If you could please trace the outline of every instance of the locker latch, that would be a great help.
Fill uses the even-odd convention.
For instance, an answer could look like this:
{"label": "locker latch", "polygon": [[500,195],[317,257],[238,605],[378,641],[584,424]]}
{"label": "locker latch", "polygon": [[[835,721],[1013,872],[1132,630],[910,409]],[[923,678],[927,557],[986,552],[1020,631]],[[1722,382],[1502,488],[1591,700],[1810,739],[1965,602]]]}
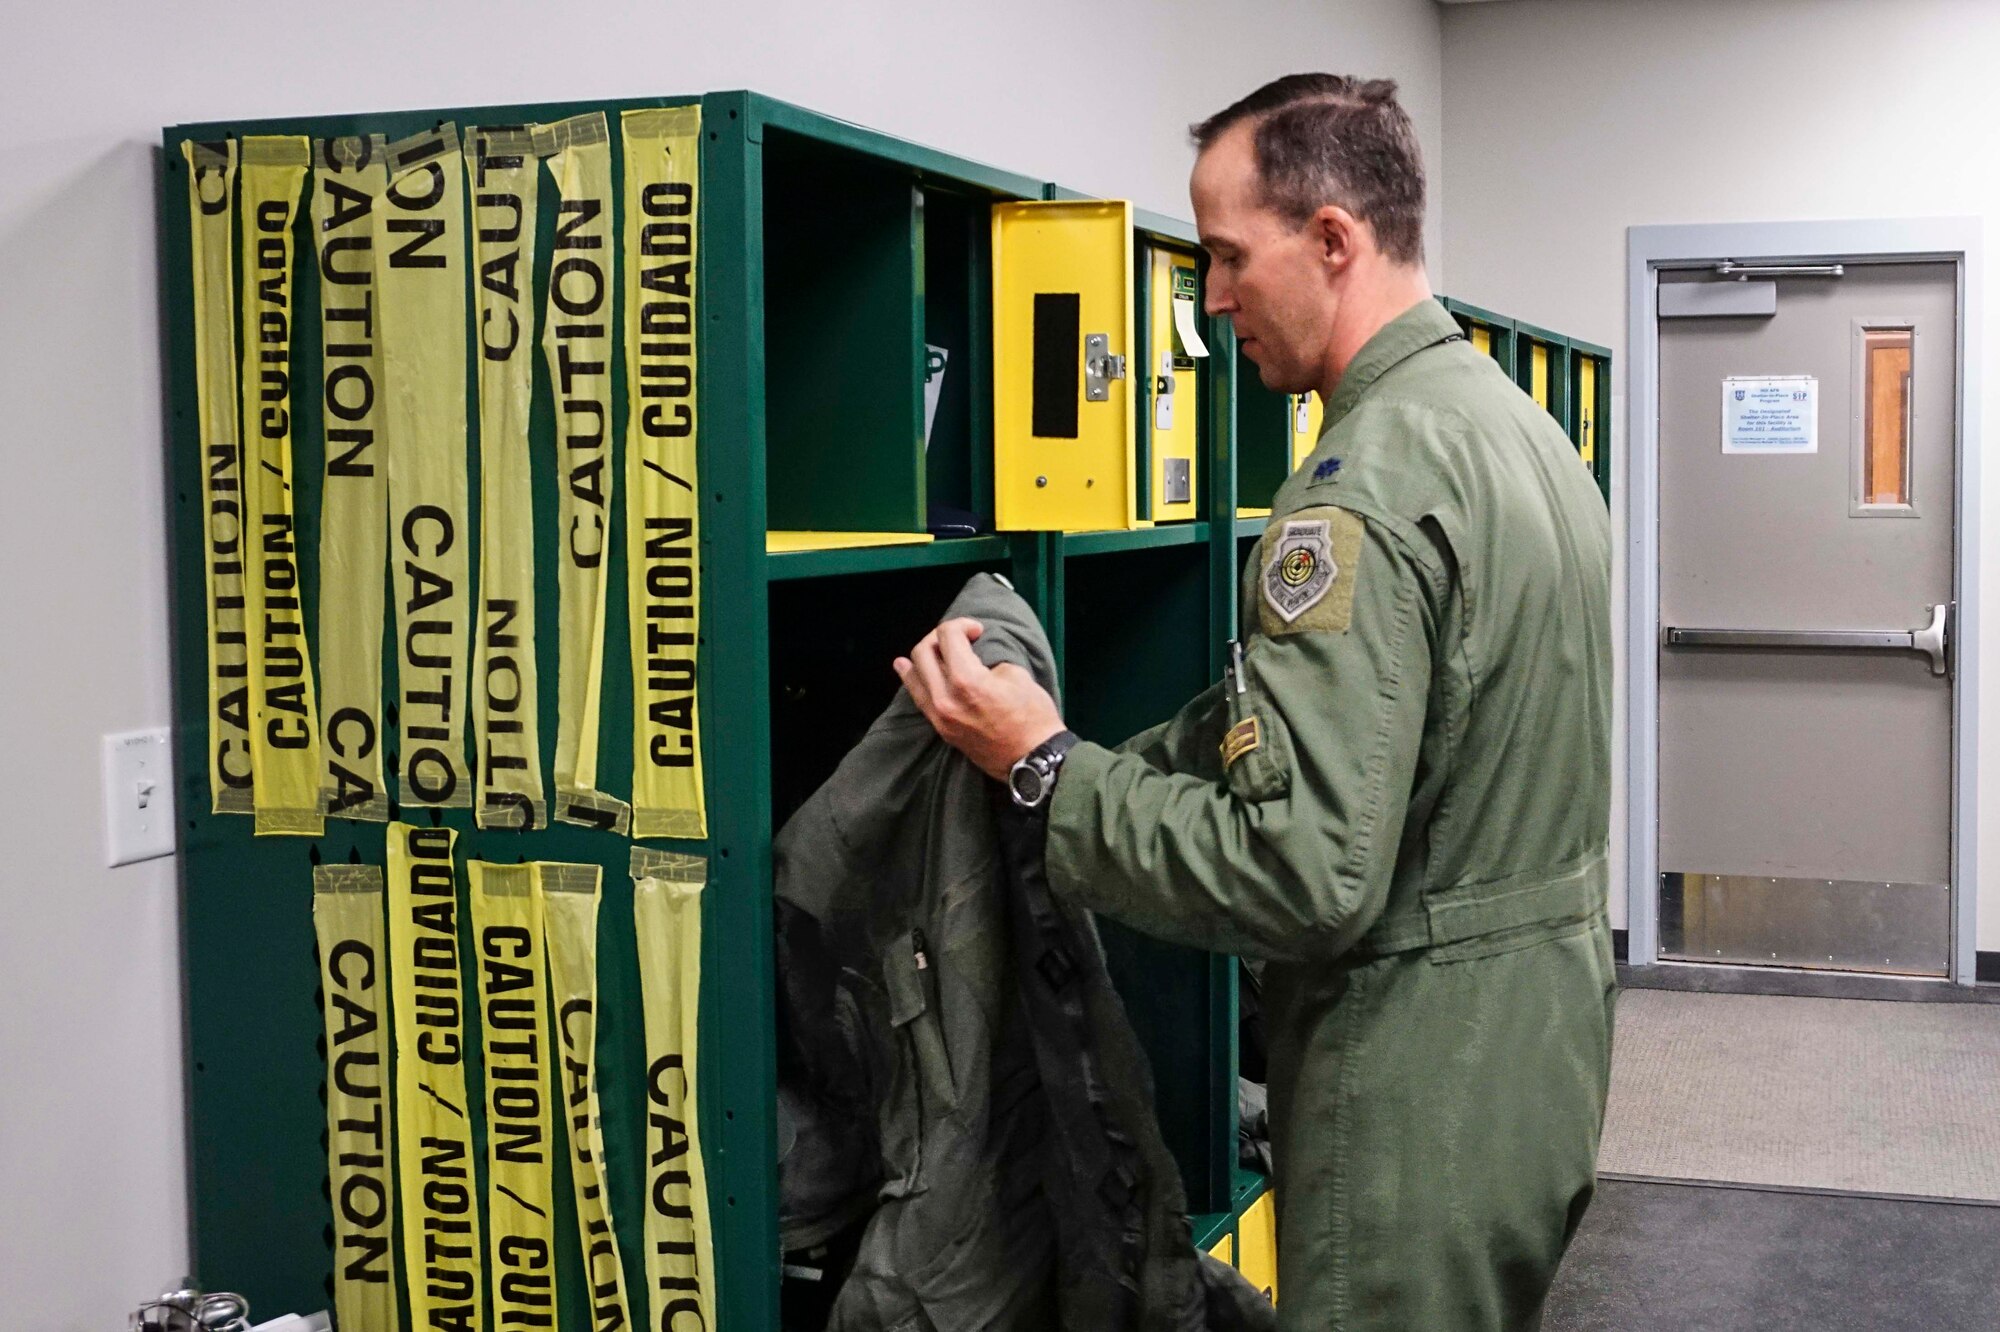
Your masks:
{"label": "locker latch", "polygon": [[1087,401],[1104,401],[1109,399],[1110,381],[1126,379],[1126,357],[1109,353],[1109,334],[1086,334],[1084,363],[1085,375],[1085,395]]}
{"label": "locker latch", "polygon": [[1162,350],[1160,357],[1159,373],[1155,377],[1154,385],[1155,399],[1155,427],[1161,431],[1169,431],[1173,428],[1175,380],[1173,353],[1169,350]]}

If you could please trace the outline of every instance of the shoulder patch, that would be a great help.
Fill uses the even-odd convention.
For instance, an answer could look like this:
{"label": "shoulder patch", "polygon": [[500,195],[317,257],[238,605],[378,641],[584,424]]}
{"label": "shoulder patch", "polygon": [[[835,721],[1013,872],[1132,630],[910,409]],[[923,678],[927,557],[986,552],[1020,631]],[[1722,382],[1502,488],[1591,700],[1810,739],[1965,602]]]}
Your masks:
{"label": "shoulder patch", "polygon": [[1334,476],[1340,471],[1343,464],[1341,459],[1337,457],[1331,457],[1318,464],[1312,474],[1312,480],[1321,480]]}
{"label": "shoulder patch", "polygon": [[1343,632],[1350,626],[1363,534],[1363,519],[1350,511],[1330,506],[1308,508],[1272,521],[1264,540],[1265,562],[1261,574],[1260,623],[1267,636],[1312,631]]}

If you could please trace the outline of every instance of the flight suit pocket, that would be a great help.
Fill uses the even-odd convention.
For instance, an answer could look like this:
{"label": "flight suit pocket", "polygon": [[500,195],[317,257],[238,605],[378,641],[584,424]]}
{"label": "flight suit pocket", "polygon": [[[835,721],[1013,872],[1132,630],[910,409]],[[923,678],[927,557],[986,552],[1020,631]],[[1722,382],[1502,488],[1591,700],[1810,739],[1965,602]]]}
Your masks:
{"label": "flight suit pocket", "polygon": [[956,1088],[941,1023],[935,966],[923,931],[917,928],[892,946],[883,970],[887,981],[891,1023],[903,1042],[903,1054],[915,1071],[926,1111],[957,1108]]}
{"label": "flight suit pocket", "polygon": [[1229,724],[1219,748],[1225,782],[1236,797],[1251,802],[1263,802],[1289,792],[1293,759],[1288,733],[1273,709],[1260,704],[1260,696],[1255,690],[1238,691],[1233,681],[1225,683]]}

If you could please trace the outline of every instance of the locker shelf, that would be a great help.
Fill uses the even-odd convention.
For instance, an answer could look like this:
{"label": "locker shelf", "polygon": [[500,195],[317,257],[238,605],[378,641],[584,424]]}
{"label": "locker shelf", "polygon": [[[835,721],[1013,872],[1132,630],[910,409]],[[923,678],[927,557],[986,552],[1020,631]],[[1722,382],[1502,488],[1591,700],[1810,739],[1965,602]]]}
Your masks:
{"label": "locker shelf", "polygon": [[1063,534],[1062,551],[1067,556],[1080,556],[1181,546],[1202,546],[1209,541],[1209,523],[1193,522],[1125,530]]}
{"label": "locker shelf", "polygon": [[1008,558],[1011,547],[1009,539],[998,535],[903,544],[770,552],[767,556],[767,576],[773,581],[816,578],[861,573],[894,571],[913,568],[979,564]]}

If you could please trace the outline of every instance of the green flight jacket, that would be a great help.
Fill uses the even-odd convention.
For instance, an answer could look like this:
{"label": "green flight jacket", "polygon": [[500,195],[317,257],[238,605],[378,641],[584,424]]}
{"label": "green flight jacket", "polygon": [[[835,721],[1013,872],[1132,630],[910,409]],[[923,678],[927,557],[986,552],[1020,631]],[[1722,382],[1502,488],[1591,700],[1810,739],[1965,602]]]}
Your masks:
{"label": "green flight jacket", "polygon": [[1337,386],[1317,449],[1281,487],[1242,584],[1244,680],[1211,687],[1168,722],[1114,750],[1084,742],[1070,752],[1051,803],[1047,867],[1059,894],[1164,939],[1264,960],[1279,1238],[1279,1325],[1295,1329],[1499,1329],[1531,1326],[1591,1192],[1609,1070],[1614,975],[1606,910],[1611,676],[1608,519],[1602,501],[1562,430],[1427,300],[1387,325],[1359,353]]}

